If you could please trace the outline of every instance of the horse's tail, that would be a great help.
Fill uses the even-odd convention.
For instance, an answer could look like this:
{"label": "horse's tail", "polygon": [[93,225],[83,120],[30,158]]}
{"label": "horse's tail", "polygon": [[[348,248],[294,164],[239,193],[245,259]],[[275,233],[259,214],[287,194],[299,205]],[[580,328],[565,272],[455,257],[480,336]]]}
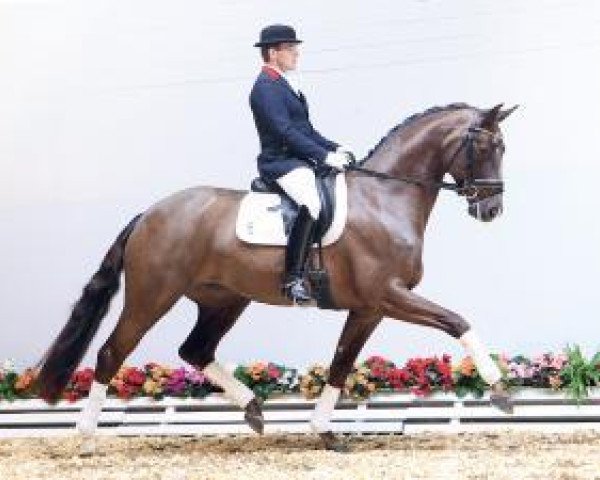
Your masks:
{"label": "horse's tail", "polygon": [[81,296],[74,306],[69,319],[56,339],[35,367],[38,372],[36,386],[40,396],[49,402],[56,402],[60,397],[71,376],[81,361],[98,329],[102,319],[106,315],[112,298],[119,289],[120,279],[120,274],[123,268],[124,249],[130,235],[142,214],[137,214],[121,232],[106,254],[99,268],[84,288]]}

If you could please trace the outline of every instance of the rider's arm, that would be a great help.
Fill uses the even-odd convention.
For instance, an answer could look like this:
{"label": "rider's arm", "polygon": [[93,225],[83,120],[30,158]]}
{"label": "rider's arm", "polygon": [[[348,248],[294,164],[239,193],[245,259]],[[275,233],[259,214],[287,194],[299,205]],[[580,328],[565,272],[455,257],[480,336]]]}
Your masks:
{"label": "rider's arm", "polygon": [[318,143],[329,151],[336,151],[336,150],[339,145],[339,144],[328,139],[324,137],[313,127],[311,122],[311,124],[313,135],[316,139]]}
{"label": "rider's arm", "polygon": [[302,157],[314,159],[322,163],[329,152],[329,150],[309,136],[294,127],[283,99],[283,95],[279,88],[266,82],[260,82],[255,85],[251,98],[251,107],[260,120],[266,123],[271,130],[281,137],[290,148],[293,153]]}

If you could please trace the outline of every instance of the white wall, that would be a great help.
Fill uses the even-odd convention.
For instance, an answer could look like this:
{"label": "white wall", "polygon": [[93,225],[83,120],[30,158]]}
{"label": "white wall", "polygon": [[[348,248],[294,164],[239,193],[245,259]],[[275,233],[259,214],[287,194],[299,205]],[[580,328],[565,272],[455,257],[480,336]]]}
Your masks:
{"label": "white wall", "polygon": [[[134,214],[171,192],[200,183],[245,189],[254,174],[258,144],[247,97],[260,64],[254,43],[262,26],[275,22],[292,23],[303,40],[299,76],[310,104],[313,122],[324,134],[365,154],[391,127],[413,112],[461,100],[485,108],[501,101],[522,106],[505,124],[505,214],[492,224],[480,224],[467,216],[463,200],[442,192],[429,226],[425,252],[425,277],[417,292],[466,316],[495,350],[531,354],[577,342],[590,351],[598,349],[600,242],[598,199],[600,100],[600,12],[595,1],[441,1],[320,2],[111,0],[100,2],[0,1],[0,358],[13,357],[21,367],[35,362],[64,324],[72,305],[119,230]],[[298,365],[330,359],[345,316],[341,313],[251,306],[223,342],[218,354],[228,362],[262,358]],[[462,353],[457,342],[437,332],[387,319],[366,346],[363,354],[379,353],[401,361],[410,355]],[[151,359],[178,364],[176,350],[194,324],[195,310],[183,300],[146,336],[128,361],[137,365]],[[118,295],[84,363],[93,365],[98,349],[113,329],[123,299]]]}

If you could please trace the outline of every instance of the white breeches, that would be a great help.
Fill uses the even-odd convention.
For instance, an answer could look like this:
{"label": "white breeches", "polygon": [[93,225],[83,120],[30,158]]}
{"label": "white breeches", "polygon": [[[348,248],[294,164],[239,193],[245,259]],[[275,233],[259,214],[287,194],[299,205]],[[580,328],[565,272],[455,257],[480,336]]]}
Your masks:
{"label": "white breeches", "polygon": [[317,221],[320,211],[320,201],[316,185],[315,173],[309,167],[298,167],[277,179],[277,182],[284,191],[300,206],[305,205],[313,219]]}

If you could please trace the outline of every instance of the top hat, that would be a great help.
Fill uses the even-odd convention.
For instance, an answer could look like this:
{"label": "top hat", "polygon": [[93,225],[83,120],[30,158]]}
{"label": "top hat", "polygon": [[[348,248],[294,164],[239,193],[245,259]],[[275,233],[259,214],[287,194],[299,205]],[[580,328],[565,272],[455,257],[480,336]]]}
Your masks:
{"label": "top hat", "polygon": [[301,43],[302,41],[297,39],[295,30],[290,26],[278,24],[270,25],[261,30],[259,42],[254,44],[255,47],[259,47],[286,42],[293,43]]}

